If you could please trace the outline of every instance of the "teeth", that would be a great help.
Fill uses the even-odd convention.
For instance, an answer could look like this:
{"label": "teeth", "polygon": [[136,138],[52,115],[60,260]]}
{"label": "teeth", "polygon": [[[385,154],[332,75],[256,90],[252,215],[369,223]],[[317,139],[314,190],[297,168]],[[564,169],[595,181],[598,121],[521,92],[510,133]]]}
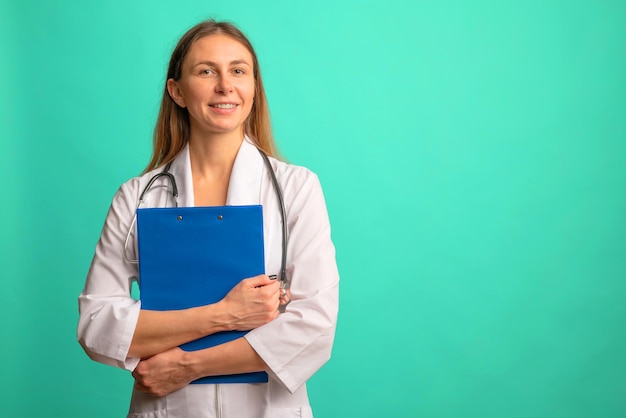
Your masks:
{"label": "teeth", "polygon": [[214,107],[224,109],[230,109],[236,107],[236,104],[215,104],[211,106]]}

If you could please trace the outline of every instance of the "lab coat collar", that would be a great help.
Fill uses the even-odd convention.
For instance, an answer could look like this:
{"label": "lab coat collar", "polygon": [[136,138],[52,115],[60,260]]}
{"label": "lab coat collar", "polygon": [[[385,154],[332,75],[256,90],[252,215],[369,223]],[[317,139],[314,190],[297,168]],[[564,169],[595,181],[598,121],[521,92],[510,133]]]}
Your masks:
{"label": "lab coat collar", "polygon": [[[226,205],[246,205],[259,204],[260,198],[260,190],[263,165],[262,159],[256,147],[246,135],[237,154],[231,174],[227,195]],[[179,190],[179,206],[185,207],[194,206],[193,181],[192,177],[188,143],[173,162],[170,170],[176,179]]]}
{"label": "lab coat collar", "polygon": [[260,155],[257,148],[248,137],[244,137],[243,141],[235,160],[231,174],[226,203],[228,205],[244,205],[259,204],[261,180],[263,165]]}

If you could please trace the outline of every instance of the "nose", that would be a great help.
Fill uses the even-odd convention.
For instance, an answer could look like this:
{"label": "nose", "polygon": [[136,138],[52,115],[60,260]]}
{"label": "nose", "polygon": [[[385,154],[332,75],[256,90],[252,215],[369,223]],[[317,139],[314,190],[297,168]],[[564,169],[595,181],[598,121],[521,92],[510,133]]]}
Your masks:
{"label": "nose", "polygon": [[232,91],[232,84],[228,77],[226,76],[220,76],[216,84],[215,88],[215,92],[224,94],[229,92]]}

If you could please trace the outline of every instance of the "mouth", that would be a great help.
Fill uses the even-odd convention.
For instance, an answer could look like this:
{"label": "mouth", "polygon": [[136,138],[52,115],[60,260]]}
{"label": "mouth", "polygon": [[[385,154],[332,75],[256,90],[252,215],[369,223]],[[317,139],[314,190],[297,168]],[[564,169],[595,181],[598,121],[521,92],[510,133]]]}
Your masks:
{"label": "mouth", "polygon": [[231,103],[217,103],[215,104],[210,104],[209,106],[214,108],[223,109],[231,109],[237,107],[237,104]]}

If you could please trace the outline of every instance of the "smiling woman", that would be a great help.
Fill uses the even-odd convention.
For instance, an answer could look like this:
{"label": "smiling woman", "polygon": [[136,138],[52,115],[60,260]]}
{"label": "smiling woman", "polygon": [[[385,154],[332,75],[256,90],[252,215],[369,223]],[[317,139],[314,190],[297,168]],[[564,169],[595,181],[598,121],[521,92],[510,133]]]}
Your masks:
{"label": "smiling woman", "polygon": [[[77,338],[91,359],[132,371],[135,382],[129,417],[312,417],[305,382],[329,359],[334,338],[338,306],[338,273],[324,198],[317,176],[305,168],[287,164],[272,157],[274,150],[265,95],[255,52],[246,37],[232,24],[207,20],[194,27],[182,37],[172,55],[155,133],[153,156],[144,174],[123,184],[113,200],[79,301],[80,313]],[[239,282],[219,302],[180,310],[150,311],[131,297],[131,283],[139,276],[137,265],[127,261],[138,257],[125,251],[136,248],[135,210],[140,199],[143,207],[163,207],[171,193],[169,184],[161,182],[164,171],[178,180],[178,202],[183,206],[262,205],[266,273],[280,271],[285,288],[266,274],[234,280]],[[180,345],[223,331],[244,331],[244,336],[214,347],[188,352],[179,349]],[[267,371],[268,383],[189,384],[203,377],[231,375]],[[289,233],[286,245],[280,238],[285,227]]]}

